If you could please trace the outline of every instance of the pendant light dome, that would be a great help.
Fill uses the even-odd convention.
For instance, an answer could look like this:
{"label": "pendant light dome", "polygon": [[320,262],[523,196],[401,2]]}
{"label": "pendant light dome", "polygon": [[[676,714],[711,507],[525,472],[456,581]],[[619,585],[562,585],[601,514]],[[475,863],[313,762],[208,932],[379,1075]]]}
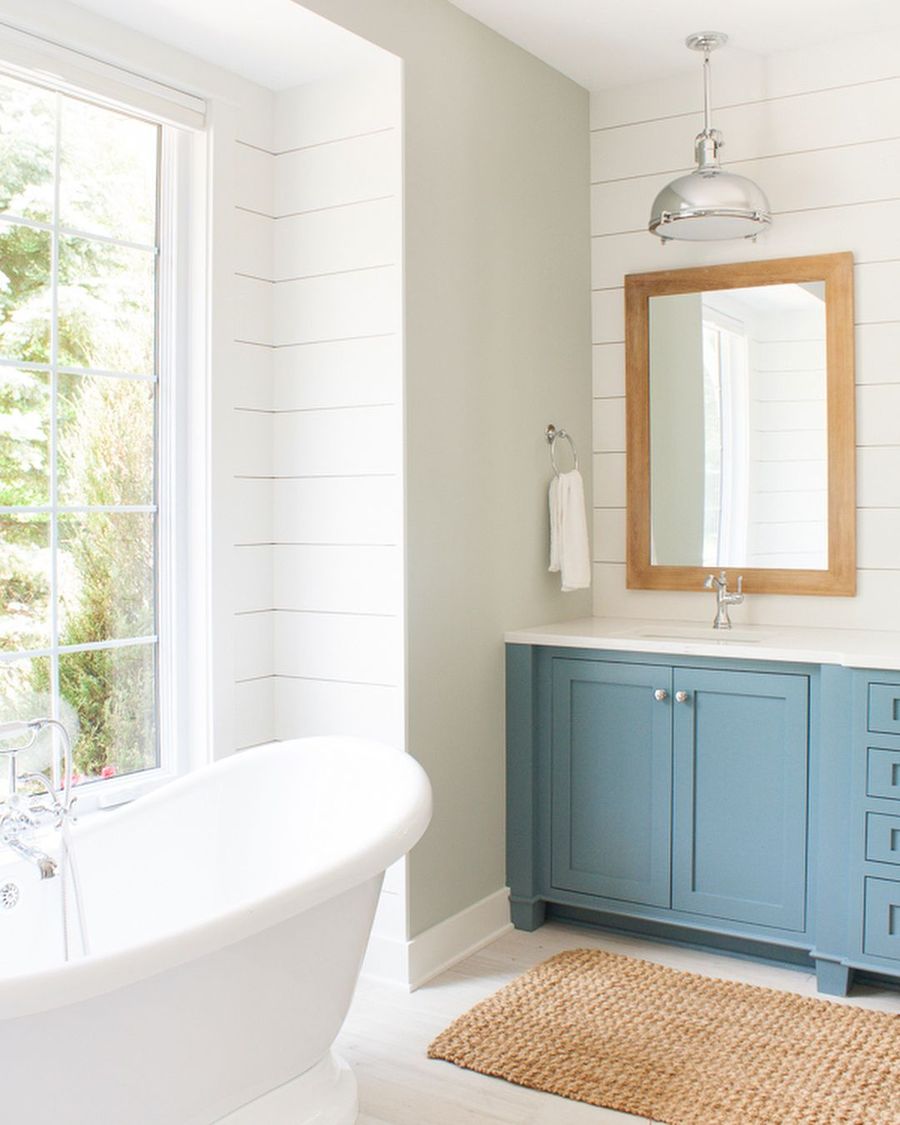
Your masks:
{"label": "pendant light dome", "polygon": [[744,238],[754,239],[770,225],[772,220],[769,204],[763,191],[750,179],[723,170],[719,162],[719,151],[725,145],[720,132],[710,126],[710,53],[727,42],[727,35],[717,32],[700,32],[687,37],[686,44],[689,48],[703,53],[704,99],[704,129],[695,139],[696,170],[671,182],[657,196],[652,208],[649,230],[665,242],[674,239],[690,241],[721,240]]}

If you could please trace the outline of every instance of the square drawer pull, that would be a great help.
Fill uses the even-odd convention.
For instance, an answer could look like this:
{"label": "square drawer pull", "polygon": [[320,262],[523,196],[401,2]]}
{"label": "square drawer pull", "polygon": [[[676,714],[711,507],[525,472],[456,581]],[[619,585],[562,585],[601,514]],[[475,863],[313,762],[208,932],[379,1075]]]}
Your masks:
{"label": "square drawer pull", "polygon": [[868,700],[868,731],[884,733],[900,734],[900,685],[874,683],[869,685]]}
{"label": "square drawer pull", "polygon": [[867,755],[867,795],[871,797],[891,798],[900,800],[900,750],[891,750],[873,747],[869,747]]}
{"label": "square drawer pull", "polygon": [[866,878],[865,883],[865,922],[864,949],[867,954],[893,959],[900,959],[900,881]]}
{"label": "square drawer pull", "polygon": [[900,816],[875,813],[868,813],[866,820],[866,860],[900,865]]}

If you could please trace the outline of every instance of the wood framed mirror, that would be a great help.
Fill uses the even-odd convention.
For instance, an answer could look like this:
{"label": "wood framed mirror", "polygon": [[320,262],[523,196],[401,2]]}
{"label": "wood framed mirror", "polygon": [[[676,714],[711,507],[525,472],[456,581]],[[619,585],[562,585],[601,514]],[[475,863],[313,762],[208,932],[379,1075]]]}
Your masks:
{"label": "wood framed mirror", "polygon": [[856,591],[853,254],[835,254],[664,271],[626,276],[627,587],[640,589],[701,590],[709,572],[727,570],[731,584],[743,574],[745,592],[852,596]]}

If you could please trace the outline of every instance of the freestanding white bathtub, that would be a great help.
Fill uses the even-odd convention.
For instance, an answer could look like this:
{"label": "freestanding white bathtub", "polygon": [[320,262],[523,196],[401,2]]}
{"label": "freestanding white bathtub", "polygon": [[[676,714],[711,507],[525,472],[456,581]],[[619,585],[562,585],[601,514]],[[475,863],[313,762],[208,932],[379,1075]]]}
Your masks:
{"label": "freestanding white bathtub", "polygon": [[0,883],[18,886],[19,902],[0,914],[0,1110],[3,1122],[48,1125],[343,1125],[356,1119],[356,1081],[330,1049],[352,997],[385,869],[417,843],[431,817],[430,787],[422,769],[408,755],[356,738],[308,738],[247,751],[186,777],[113,813],[98,815],[74,830],[90,956],[62,963],[58,877],[40,882],[35,867],[18,861],[0,870]]}

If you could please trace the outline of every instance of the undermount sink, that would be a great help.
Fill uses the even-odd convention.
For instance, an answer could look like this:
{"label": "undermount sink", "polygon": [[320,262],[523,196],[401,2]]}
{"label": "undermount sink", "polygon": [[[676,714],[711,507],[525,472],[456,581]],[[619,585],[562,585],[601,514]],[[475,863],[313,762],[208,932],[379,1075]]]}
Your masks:
{"label": "undermount sink", "polygon": [[757,644],[761,641],[760,637],[739,629],[723,630],[717,630],[710,626],[703,627],[699,626],[694,627],[674,625],[668,628],[664,627],[642,630],[638,635],[643,639],[680,641],[685,640],[696,640],[705,642],[726,643]]}

